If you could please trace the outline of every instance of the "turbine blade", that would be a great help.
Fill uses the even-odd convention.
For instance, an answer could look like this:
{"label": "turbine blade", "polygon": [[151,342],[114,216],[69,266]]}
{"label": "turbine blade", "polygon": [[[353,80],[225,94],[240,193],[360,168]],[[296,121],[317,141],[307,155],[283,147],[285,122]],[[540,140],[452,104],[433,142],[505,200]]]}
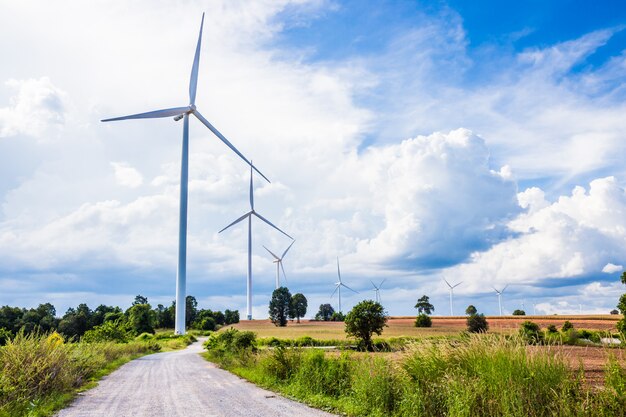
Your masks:
{"label": "turbine blade", "polygon": [[241,221],[250,215],[251,215],[252,212],[248,212],[227,226],[219,231],[218,233],[220,233],[234,225]]}
{"label": "turbine blade", "polygon": [[266,223],[289,238],[293,239],[292,237],[283,231],[259,214],[254,211],[249,212],[252,214],[253,214]]}
{"label": "turbine blade", "polygon": [[253,169],[252,160],[251,163],[250,168],[251,166],[250,173],[250,185],[249,194],[250,204],[251,210],[254,210],[254,205],[253,186],[253,174],[252,167]]}
{"label": "turbine blade", "polygon": [[460,285],[461,283],[462,285],[462,281],[458,283],[451,287],[454,288]]}
{"label": "turbine blade", "polygon": [[443,279],[444,281],[451,289],[452,287],[448,281],[444,278]]}
{"label": "turbine blade", "polygon": [[508,284],[506,285],[505,286],[502,290],[501,292],[503,293],[506,289],[508,286]]}
{"label": "turbine blade", "polygon": [[198,78],[199,64],[201,45],[204,17],[204,12],[202,15],[201,25],[196,49],[190,77],[189,92],[189,96],[190,104],[195,104],[197,85]]}
{"label": "turbine blade", "polygon": [[121,120],[134,119],[157,118],[171,117],[180,115],[189,111],[189,107],[176,107],[178,108],[173,108],[158,110],[142,113],[119,117],[100,120],[102,122],[117,121]]}
{"label": "turbine blade", "polygon": [[370,281],[375,289],[375,291],[378,291],[378,287],[373,283],[374,282],[370,280]]}
{"label": "turbine blade", "polygon": [[280,258],[271,251],[266,247],[263,245],[264,248],[278,261],[280,261]]}
{"label": "turbine blade", "polygon": [[499,292],[493,285],[492,287],[496,293],[500,294],[500,290]]}
{"label": "turbine blade", "polygon": [[209,122],[196,110],[193,110],[193,114],[210,130],[224,143],[234,152],[249,165],[260,175],[269,183],[269,179],[264,175],[242,154],[238,150]]}
{"label": "turbine blade", "polygon": [[378,287],[380,289],[385,281],[386,281],[386,277],[384,280],[383,278],[383,282],[382,280]]}
{"label": "turbine blade", "polygon": [[338,256],[337,258],[337,268],[338,272],[339,282],[341,282],[341,277],[339,263]]}
{"label": "turbine blade", "polygon": [[291,247],[295,242],[295,240],[293,240],[291,244],[288,247],[283,253],[281,257],[281,261],[282,259],[282,257],[283,259]]}
{"label": "turbine blade", "polygon": [[342,283],[341,284],[341,285],[350,290],[358,294],[358,291],[356,291],[346,285]]}
{"label": "turbine blade", "polygon": [[336,285],[335,289],[331,295],[331,299],[337,291],[339,287],[339,285]]}

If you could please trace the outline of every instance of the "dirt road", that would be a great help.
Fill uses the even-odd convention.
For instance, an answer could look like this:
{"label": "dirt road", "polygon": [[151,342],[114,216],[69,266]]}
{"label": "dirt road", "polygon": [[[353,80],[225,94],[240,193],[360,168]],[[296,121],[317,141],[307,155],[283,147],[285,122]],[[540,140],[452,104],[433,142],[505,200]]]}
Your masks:
{"label": "dirt road", "polygon": [[201,358],[199,354],[202,350],[201,344],[197,342],[184,350],[154,354],[137,359],[126,364],[102,380],[97,387],[84,393],[69,407],[59,412],[57,417],[208,417],[212,416],[237,417],[273,417],[277,416],[294,417],[328,417],[332,415],[284,398],[262,389],[218,368]]}

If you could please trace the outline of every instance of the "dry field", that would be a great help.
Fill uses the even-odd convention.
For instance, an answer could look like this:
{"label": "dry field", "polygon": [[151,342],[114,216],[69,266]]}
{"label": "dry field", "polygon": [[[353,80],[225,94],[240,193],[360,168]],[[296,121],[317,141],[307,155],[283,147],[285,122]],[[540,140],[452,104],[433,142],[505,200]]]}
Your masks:
{"label": "dry field", "polygon": [[[300,324],[289,322],[287,326],[282,328],[274,326],[269,320],[253,320],[251,321],[244,321],[232,326],[240,330],[247,330],[254,331],[260,337],[273,337],[290,339],[307,336],[317,339],[330,340],[342,340],[346,339],[343,322],[322,322],[306,320],[301,320]],[[567,319],[578,329],[616,331],[616,324],[621,316],[611,315],[573,315],[571,316],[521,316],[487,317],[490,328],[489,332],[509,333],[517,331],[522,322],[528,320],[535,322],[544,328],[553,323],[559,329]],[[387,338],[403,336],[418,337],[457,335],[466,328],[466,317],[432,317],[433,326],[429,328],[415,328],[414,323],[415,317],[391,317],[380,338]]]}

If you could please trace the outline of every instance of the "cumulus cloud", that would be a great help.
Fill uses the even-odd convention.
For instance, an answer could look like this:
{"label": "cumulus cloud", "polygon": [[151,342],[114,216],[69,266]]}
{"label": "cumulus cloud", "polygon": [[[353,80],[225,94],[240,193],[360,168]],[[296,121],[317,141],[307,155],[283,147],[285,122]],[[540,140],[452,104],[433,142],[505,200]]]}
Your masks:
{"label": "cumulus cloud", "polygon": [[39,138],[48,138],[56,134],[56,130],[65,124],[65,102],[66,94],[54,85],[48,77],[42,77],[38,79],[17,80],[13,78],[5,82],[6,86],[17,91],[16,95],[11,98],[8,107],[0,108],[0,137],[5,137],[23,134]]}
{"label": "cumulus cloud", "polygon": [[616,273],[614,272],[619,272],[623,270],[623,266],[621,265],[616,265],[611,263],[607,263],[602,269],[602,272],[609,274]]}
{"label": "cumulus cloud", "polygon": [[139,171],[125,162],[111,162],[111,166],[113,167],[116,180],[121,185],[133,188],[139,187],[143,182],[143,177]]}

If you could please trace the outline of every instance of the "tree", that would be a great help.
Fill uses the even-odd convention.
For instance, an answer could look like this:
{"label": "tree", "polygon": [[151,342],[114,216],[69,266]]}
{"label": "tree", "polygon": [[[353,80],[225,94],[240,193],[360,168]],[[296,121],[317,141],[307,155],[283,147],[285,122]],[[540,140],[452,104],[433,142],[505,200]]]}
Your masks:
{"label": "tree", "polygon": [[148,304],[148,298],[141,295],[137,295],[134,300],[132,304],[133,305],[144,304]]}
{"label": "tree", "polygon": [[197,312],[197,301],[195,297],[187,294],[186,299],[186,303],[185,320],[186,326],[190,326],[192,322],[194,322],[196,318]]}
{"label": "tree", "polygon": [[315,317],[315,320],[326,321],[330,321],[332,317],[334,312],[335,312],[333,308],[330,304],[322,304],[319,306],[319,310]]}
{"label": "tree", "polygon": [[229,325],[230,324],[238,323],[240,319],[239,315],[239,311],[237,310],[232,311],[228,309],[227,308],[224,312],[225,320],[225,324]]}
{"label": "tree", "polygon": [[79,338],[88,330],[91,329],[89,325],[91,321],[92,312],[86,304],[82,303],[75,309],[69,308],[59,323],[58,328],[59,332],[70,338],[74,337]]}
{"label": "tree", "polygon": [[468,317],[466,323],[467,327],[467,331],[471,333],[482,333],[487,331],[489,327],[487,320],[483,314],[478,314],[476,308],[471,304],[466,310]]}
{"label": "tree", "polygon": [[432,327],[432,319],[426,314],[421,313],[417,317],[415,323],[415,327]]}
{"label": "tree", "polygon": [[388,318],[387,315],[380,303],[370,300],[366,300],[357,304],[345,317],[345,332],[349,335],[359,339],[359,344],[364,347],[369,351],[373,351],[372,336],[373,332],[380,336]]}
{"label": "tree", "polygon": [[294,317],[297,319],[297,323],[300,323],[300,318],[305,316],[307,311],[308,303],[306,298],[302,293],[297,293],[292,296],[290,301],[291,307],[290,317]]}
{"label": "tree", "polygon": [[330,319],[330,321],[339,322],[345,321],[345,315],[340,311],[334,311]]}
{"label": "tree", "polygon": [[269,304],[269,312],[270,320],[277,326],[283,327],[286,326],[290,310],[291,295],[287,287],[281,287],[273,291],[271,300]]}
{"label": "tree", "polygon": [[477,314],[477,310],[475,306],[471,305],[470,305],[466,308],[465,313],[468,315],[473,315]]}
{"label": "tree", "polygon": [[526,315],[525,311],[520,309],[517,309],[513,311],[512,315],[517,316],[524,316]]}
{"label": "tree", "polygon": [[127,309],[128,321],[131,331],[137,335],[144,333],[155,333],[154,327],[155,321],[155,313],[151,310],[151,306],[148,304],[136,304]]}
{"label": "tree", "polygon": [[419,298],[415,306],[415,307],[418,311],[418,314],[422,314],[422,313],[430,315],[435,309],[433,305],[429,302],[429,297],[425,295],[424,295],[420,298]]}
{"label": "tree", "polygon": [[574,329],[574,327],[572,323],[570,321],[566,320],[562,326],[561,330],[565,333],[566,332],[570,330]]}
{"label": "tree", "polygon": [[619,313],[620,312],[616,309],[614,309],[610,311],[610,314],[613,315],[618,315]]}

